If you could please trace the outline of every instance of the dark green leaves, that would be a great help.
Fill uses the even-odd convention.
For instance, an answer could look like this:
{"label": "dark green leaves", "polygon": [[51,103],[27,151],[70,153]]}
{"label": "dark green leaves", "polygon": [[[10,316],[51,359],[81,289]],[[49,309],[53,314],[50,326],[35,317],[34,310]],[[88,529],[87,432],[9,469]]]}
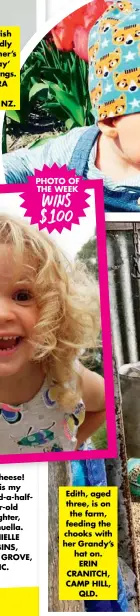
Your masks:
{"label": "dark green leaves", "polygon": [[64,123],[67,130],[69,130],[75,126],[83,126],[92,123],[93,119],[90,112],[91,108],[88,91],[88,67],[86,62],[78,57],[74,51],[68,52],[58,51],[49,35],[47,40],[42,40],[31,54],[25,63],[21,71],[21,105],[20,112],[12,112],[7,114],[12,121],[24,124],[28,124],[30,114],[35,113],[37,108],[39,113],[46,113],[47,117],[52,115],[53,119],[57,118]]}

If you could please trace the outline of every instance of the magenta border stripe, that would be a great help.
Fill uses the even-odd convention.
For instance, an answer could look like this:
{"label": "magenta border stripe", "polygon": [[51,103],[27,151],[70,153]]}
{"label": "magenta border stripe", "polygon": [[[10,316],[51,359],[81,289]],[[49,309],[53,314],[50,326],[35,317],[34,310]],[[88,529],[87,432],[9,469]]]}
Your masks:
{"label": "magenta border stripe", "polygon": [[[108,442],[108,448],[104,450],[96,450],[68,452],[29,453],[25,454],[4,455],[0,455],[0,464],[21,463],[55,461],[61,461],[83,459],[91,459],[112,458],[117,456],[116,426],[115,421],[115,407],[114,394],[113,369],[111,335],[110,309],[109,304],[108,274],[107,263],[106,237],[104,203],[103,186],[102,180],[87,180],[85,190],[94,188],[95,194],[96,224],[98,263],[100,294],[101,323],[102,333],[103,355],[105,387],[106,411],[107,432]],[[25,189],[25,185],[21,184],[17,185],[0,185],[0,193],[22,193]]]}
{"label": "magenta border stripe", "polygon": [[0,455],[0,464],[22,463],[45,462],[51,462],[77,460],[91,459],[114,458],[114,448],[110,448],[112,449],[98,450],[79,451],[73,452],[61,452],[51,453],[53,452],[47,453],[22,454],[4,455]]}
{"label": "magenta border stripe", "polygon": [[96,218],[97,240],[98,261],[98,265],[100,288],[100,305],[101,315],[102,337],[103,350],[104,372],[105,386],[106,408],[108,447],[109,452],[113,452],[107,457],[117,457],[117,451],[116,432],[115,411],[114,387],[113,368],[112,353],[111,330],[110,310],[109,301],[108,270],[107,263],[106,235],[104,205],[103,184],[102,180],[97,180],[95,184],[96,198]]}

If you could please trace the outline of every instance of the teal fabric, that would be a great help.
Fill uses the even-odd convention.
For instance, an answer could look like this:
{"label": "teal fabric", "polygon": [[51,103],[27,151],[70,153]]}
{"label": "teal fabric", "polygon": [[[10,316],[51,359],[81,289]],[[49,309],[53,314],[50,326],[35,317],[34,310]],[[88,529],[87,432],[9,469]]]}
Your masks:
{"label": "teal fabric", "polygon": [[140,5],[139,0],[134,0],[131,2],[124,0],[124,2],[117,1],[110,5],[102,16],[91,29],[89,37],[89,89],[92,106],[92,111],[94,116],[97,121],[108,118],[140,112]]}

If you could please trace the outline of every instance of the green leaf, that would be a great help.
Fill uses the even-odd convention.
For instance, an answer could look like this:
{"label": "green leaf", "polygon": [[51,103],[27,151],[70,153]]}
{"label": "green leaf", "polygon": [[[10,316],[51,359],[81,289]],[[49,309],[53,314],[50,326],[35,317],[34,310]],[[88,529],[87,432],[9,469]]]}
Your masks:
{"label": "green leaf", "polygon": [[74,62],[70,73],[71,79],[71,91],[75,98],[77,103],[80,104],[79,95],[79,81],[77,77],[77,59],[75,55],[75,62]]}
{"label": "green leaf", "polygon": [[35,79],[33,75],[31,78],[31,85],[33,85],[37,83],[36,79]]}
{"label": "green leaf", "polygon": [[28,68],[24,70],[22,68],[21,77],[21,82],[23,83],[28,76],[29,78],[30,73],[32,76],[32,71],[33,69],[31,65],[29,68],[28,66]]}
{"label": "green leaf", "polygon": [[29,95],[29,101],[31,101],[31,100],[35,95],[40,93],[44,90],[48,90],[48,82],[44,83],[38,83],[34,84],[30,90]]}
{"label": "green leaf", "polygon": [[79,61],[77,64],[77,78],[79,85],[79,95],[80,101],[82,105],[85,105],[85,102],[89,96],[88,91],[88,73],[86,76],[86,78],[85,78],[83,70],[83,64],[81,59],[79,59]]}
{"label": "green leaf", "polygon": [[57,83],[61,82],[61,84],[65,84],[69,89],[70,85],[70,74],[68,70],[67,71],[59,68],[55,68],[49,67],[51,68],[45,67],[41,73],[41,77],[46,80],[46,79],[50,80],[51,77],[51,81],[52,79],[54,83],[59,82]]}
{"label": "green leaf", "polygon": [[44,110],[49,111],[52,116],[54,116],[58,119],[64,121],[68,118],[68,113],[63,107],[63,106],[56,102],[52,102],[52,103],[45,102],[45,103],[46,104],[42,105],[42,109],[46,109]]}
{"label": "green leaf", "polygon": [[6,115],[5,113],[3,125],[2,138],[2,154],[5,154],[7,151],[7,143],[6,128],[7,123],[6,122]]}
{"label": "green leaf", "polygon": [[56,84],[51,83],[53,82],[48,82],[51,91],[55,93],[57,101],[61,104],[62,104],[65,109],[69,112],[70,117],[73,117],[76,121],[77,125],[82,126],[84,125],[84,114],[82,106],[78,105],[75,99],[72,95],[73,94],[68,93],[62,89]]}
{"label": "green leaf", "polygon": [[52,63],[53,65],[52,61],[51,46],[48,46],[44,40],[42,40],[39,45],[36,49],[38,49],[42,50],[42,54],[43,52],[44,54],[45,59],[49,64],[50,67]]}
{"label": "green leaf", "polygon": [[7,117],[8,117],[13,121],[20,123],[21,121],[21,116],[20,112],[16,111],[10,111],[6,112]]}
{"label": "green leaf", "polygon": [[75,125],[75,123],[73,119],[72,118],[68,118],[65,123],[65,128],[66,126],[67,130],[71,130]]}
{"label": "green leaf", "polygon": [[42,62],[44,66],[45,62],[45,57],[43,53],[42,53],[38,50],[34,52],[34,55],[38,62],[39,61],[41,64]]}
{"label": "green leaf", "polygon": [[84,83],[86,82],[87,74],[87,69],[88,65],[85,61],[85,60],[80,59],[81,67],[82,67],[83,77]]}

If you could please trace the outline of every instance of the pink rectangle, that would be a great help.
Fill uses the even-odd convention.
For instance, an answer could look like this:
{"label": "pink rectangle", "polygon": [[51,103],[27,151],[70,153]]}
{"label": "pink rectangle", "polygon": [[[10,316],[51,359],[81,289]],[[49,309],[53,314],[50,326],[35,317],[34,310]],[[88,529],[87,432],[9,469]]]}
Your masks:
{"label": "pink rectangle", "polygon": [[[94,189],[95,193],[96,226],[97,242],[98,264],[100,295],[101,324],[102,332],[103,357],[104,367],[105,390],[106,410],[106,418],[107,430],[108,448],[104,450],[95,450],[83,451],[83,450],[72,452],[52,452],[5,455],[0,455],[0,464],[32,462],[59,461],[73,460],[90,458],[94,459],[109,458],[117,457],[116,429],[115,420],[114,385],[113,382],[113,368],[112,355],[111,332],[109,298],[107,262],[106,237],[104,205],[103,190],[103,184],[102,180],[87,180],[86,185],[86,189]],[[24,185],[19,183],[18,185],[0,185],[0,193],[13,192],[22,193]]]}

